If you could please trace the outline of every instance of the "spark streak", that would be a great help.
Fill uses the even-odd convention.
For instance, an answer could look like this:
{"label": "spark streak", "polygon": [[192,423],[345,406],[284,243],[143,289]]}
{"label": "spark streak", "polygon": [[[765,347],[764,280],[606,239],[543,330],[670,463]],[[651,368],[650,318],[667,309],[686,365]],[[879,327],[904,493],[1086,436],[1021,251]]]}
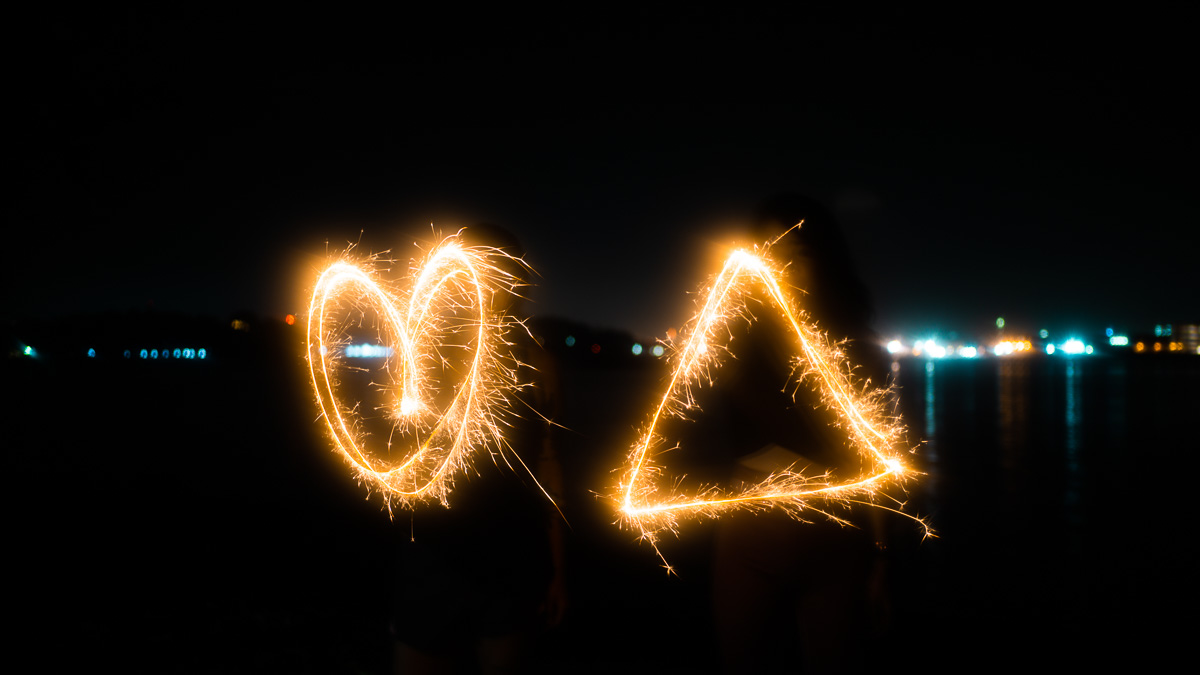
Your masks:
{"label": "spark streak", "polygon": [[[847,522],[817,507],[821,504],[868,503],[890,511],[903,512],[873,503],[876,497],[888,497],[883,488],[900,483],[917,473],[902,462],[902,453],[916,450],[905,446],[905,430],[899,419],[886,411],[887,392],[856,383],[844,353],[810,322],[781,287],[782,270],[765,255],[770,243],[760,251],[735,250],[709,287],[702,308],[690,323],[674,357],[675,366],[670,383],[631,452],[615,496],[621,523],[638,531],[641,539],[648,540],[666,565],[657,543],[663,531],[677,534],[680,520],[690,517],[716,517],[735,508],[759,510],[778,506],[799,520],[807,509],[841,523]],[[718,331],[736,317],[750,320],[744,300],[757,288],[781,313],[794,333],[797,355],[794,374],[809,380],[846,429],[849,444],[865,459],[865,473],[839,482],[831,475],[807,476],[786,466],[760,482],[732,491],[709,485],[690,495],[679,490],[679,480],[668,480],[655,457],[671,447],[656,430],[659,420],[667,416],[686,417],[686,411],[696,407],[692,389],[706,380],[711,384],[721,363],[720,352],[729,350],[718,339]],[[923,526],[927,536],[933,534],[921,519],[903,513]]]}
{"label": "spark streak", "polygon": [[[495,248],[465,246],[456,234],[437,244],[421,262],[412,265],[410,288],[396,287],[377,277],[372,265],[345,258],[323,270],[313,290],[308,314],[307,359],[318,404],[336,449],[354,469],[362,482],[383,492],[390,510],[393,501],[409,508],[422,501],[446,502],[456,475],[468,468],[479,448],[488,448],[494,457],[508,449],[503,433],[505,408],[521,385],[516,372],[520,366],[506,349],[505,333],[517,322],[492,309],[505,295],[512,294],[521,281],[503,266],[524,263]],[[344,329],[345,315],[371,307],[378,311],[380,342],[393,347],[385,362],[389,380],[383,387],[394,432],[407,446],[401,462],[390,466],[366,448],[367,439],[356,411],[341,404],[336,393],[347,340]],[[456,385],[441,388],[435,369],[466,371]]]}

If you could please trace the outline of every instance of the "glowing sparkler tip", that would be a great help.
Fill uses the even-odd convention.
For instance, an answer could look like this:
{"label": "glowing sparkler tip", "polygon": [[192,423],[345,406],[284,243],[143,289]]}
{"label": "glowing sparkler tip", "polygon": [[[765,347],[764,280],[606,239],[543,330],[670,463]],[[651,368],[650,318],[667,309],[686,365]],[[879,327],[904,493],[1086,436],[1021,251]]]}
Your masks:
{"label": "glowing sparkler tip", "polygon": [[761,257],[743,249],[737,249],[730,256],[730,263],[757,271],[763,269],[763,261]]}
{"label": "glowing sparkler tip", "polygon": [[422,405],[419,399],[410,396],[406,396],[401,399],[400,406],[400,414],[407,417],[415,414],[421,411]]}

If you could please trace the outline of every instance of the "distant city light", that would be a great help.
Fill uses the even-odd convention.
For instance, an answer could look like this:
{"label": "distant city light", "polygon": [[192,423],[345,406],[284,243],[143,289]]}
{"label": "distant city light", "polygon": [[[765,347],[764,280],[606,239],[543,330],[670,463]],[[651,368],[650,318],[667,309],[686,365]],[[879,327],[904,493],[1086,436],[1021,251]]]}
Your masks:
{"label": "distant city light", "polygon": [[1019,340],[1005,340],[1000,342],[993,346],[992,351],[997,356],[1007,356],[1017,352],[1024,352],[1033,350],[1032,343],[1028,340]]}
{"label": "distant city light", "polygon": [[1083,342],[1074,338],[1070,338],[1059,347],[1064,353],[1074,355],[1084,353],[1085,349],[1085,346]]}
{"label": "distant city light", "polygon": [[[169,360],[173,358],[192,359],[197,358],[204,359],[207,355],[207,351],[203,348],[198,349],[190,348],[165,348],[161,349],[142,349],[137,352],[137,356],[142,359],[158,359]],[[123,356],[128,359],[134,355],[133,351],[127,349],[123,351]],[[89,357],[96,357],[96,350],[93,348],[89,348],[87,353]]]}
{"label": "distant city light", "polygon": [[570,335],[566,337],[565,342],[568,347],[573,347],[576,342],[576,338]]}
{"label": "distant city light", "polygon": [[643,346],[639,343],[634,343],[631,349],[634,356],[641,355],[643,351]]}
{"label": "distant city light", "polygon": [[1163,326],[1161,325],[1156,325],[1154,329],[1154,333],[1156,337],[1161,337],[1163,334]]}
{"label": "distant city light", "polygon": [[597,343],[596,343],[591,346],[591,352],[594,354],[598,354],[601,350],[601,346]]}
{"label": "distant city light", "polygon": [[[948,332],[948,343],[938,344],[942,337],[927,337],[915,339],[910,336],[898,335],[882,344],[893,358],[908,356],[930,359],[963,358],[968,359],[994,357],[1028,357],[1037,349],[1049,355],[1076,356],[1102,354],[1109,348],[1128,348],[1137,353],[1157,352],[1164,353],[1200,353],[1196,338],[1200,336],[1200,329],[1193,325],[1181,326],[1177,332],[1172,324],[1159,324],[1155,326],[1161,337],[1138,342],[1111,325],[1104,328],[1106,343],[1090,343],[1081,337],[1066,334],[1051,342],[1050,329],[1042,328],[1035,333],[1043,339],[1035,345],[1035,341],[1024,337],[1004,337],[993,344],[981,345],[958,340],[956,334]],[[1000,337],[1015,335],[1006,330]],[[1181,337],[1166,337],[1171,333],[1178,333]]]}
{"label": "distant city light", "polygon": [[1003,329],[1005,325],[1005,321],[1003,317],[998,317],[996,320],[996,324],[997,328],[1002,329]]}
{"label": "distant city light", "polygon": [[652,349],[652,354],[656,357],[661,357],[664,352],[664,347],[661,345],[655,345]]}
{"label": "distant city light", "polygon": [[32,347],[27,345],[23,350],[23,354],[27,356],[35,356],[35,351]]}
{"label": "distant city light", "polygon": [[87,356],[90,358],[94,358],[96,356],[96,352],[94,348],[89,348],[87,352]]}
{"label": "distant city light", "polygon": [[372,345],[368,343],[364,343],[360,345],[351,345],[345,348],[345,356],[352,358],[377,358],[390,357],[393,353],[393,348],[389,346]]}
{"label": "distant city light", "polygon": [[295,321],[295,316],[292,314],[287,314],[284,319],[286,324],[290,326],[290,325],[294,325]]}

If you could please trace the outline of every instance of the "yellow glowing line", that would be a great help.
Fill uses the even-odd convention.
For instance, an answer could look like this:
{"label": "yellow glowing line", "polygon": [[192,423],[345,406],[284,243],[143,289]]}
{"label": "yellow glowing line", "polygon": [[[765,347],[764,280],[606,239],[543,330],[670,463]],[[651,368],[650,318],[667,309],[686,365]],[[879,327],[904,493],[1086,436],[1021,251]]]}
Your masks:
{"label": "yellow glowing line", "polygon": [[[677,363],[665,392],[631,454],[627,470],[618,487],[620,518],[653,544],[661,531],[676,531],[678,517],[685,515],[714,516],[727,508],[779,506],[794,514],[811,507],[807,500],[818,499],[849,503],[854,494],[874,495],[890,479],[900,480],[916,472],[906,467],[896,452],[888,452],[902,441],[905,431],[896,419],[884,414],[878,393],[859,393],[847,374],[845,359],[814,326],[805,323],[780,285],[781,271],[762,253],[738,250],[730,254],[707,294],[703,307],[690,324],[690,334],[676,356]],[[749,294],[749,283],[757,281],[786,318],[798,339],[803,364],[815,375],[823,399],[849,424],[851,444],[874,464],[874,470],[849,482],[833,484],[784,469],[738,494],[727,494],[711,486],[698,495],[670,494],[664,498],[658,496],[664,490],[650,476],[663,474],[650,455],[658,439],[655,430],[664,414],[682,414],[678,409],[691,407],[690,387],[720,365],[715,350],[708,347],[713,332],[743,312],[743,296]]]}
{"label": "yellow glowing line", "polygon": [[[345,260],[332,264],[320,275],[311,295],[307,326],[309,370],[320,410],[336,448],[366,482],[380,489],[406,506],[426,498],[446,502],[453,475],[468,466],[473,448],[489,444],[503,451],[506,447],[501,428],[502,405],[519,386],[516,375],[517,364],[503,349],[510,320],[490,311],[492,295],[512,292],[517,280],[497,265],[501,258],[513,259],[497,249],[463,246],[455,235],[442,241],[415,270],[416,281],[409,290],[391,290],[365,266]],[[396,403],[391,413],[403,439],[410,437],[414,445],[402,463],[392,468],[380,467],[363,448],[363,441],[351,426],[352,411],[341,409],[336,398],[336,347],[342,340],[330,304],[358,307],[364,303],[379,309],[381,340],[394,348],[387,364]],[[424,376],[426,365],[442,358],[437,341],[440,315],[446,309],[467,309],[471,317],[474,353],[468,373],[443,412],[421,400],[429,385]]]}

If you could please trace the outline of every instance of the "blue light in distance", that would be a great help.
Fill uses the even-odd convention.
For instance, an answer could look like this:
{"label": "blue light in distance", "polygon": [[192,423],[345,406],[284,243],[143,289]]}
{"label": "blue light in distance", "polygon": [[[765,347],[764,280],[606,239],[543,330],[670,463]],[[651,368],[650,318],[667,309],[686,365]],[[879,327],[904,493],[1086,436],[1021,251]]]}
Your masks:
{"label": "blue light in distance", "polygon": [[641,355],[643,351],[643,346],[639,343],[634,343],[631,349],[634,356]]}
{"label": "blue light in distance", "polygon": [[173,357],[176,358],[180,358],[181,356],[181,349],[176,347],[173,351]]}
{"label": "blue light in distance", "polygon": [[159,355],[159,351],[156,349],[154,349],[150,351],[150,357],[153,359],[157,359]]}
{"label": "blue light in distance", "polygon": [[1084,353],[1085,349],[1085,346],[1083,342],[1074,338],[1070,338],[1059,347],[1064,353],[1074,355]]}
{"label": "blue light in distance", "polygon": [[652,354],[656,357],[660,357],[664,354],[664,349],[662,345],[656,345],[651,350]]}
{"label": "blue light in distance", "polygon": [[1046,345],[1045,350],[1048,355],[1053,355],[1056,349],[1054,344],[1051,343]]}
{"label": "blue light in distance", "polygon": [[197,353],[198,357],[201,359],[205,359],[207,355],[206,349],[202,348],[200,348]]}
{"label": "blue light in distance", "polygon": [[89,358],[93,358],[96,356],[96,352],[94,348],[89,348],[87,351],[87,355]]}
{"label": "blue light in distance", "polygon": [[1161,337],[1163,334],[1163,329],[1162,325],[1156,325],[1154,329],[1154,333],[1156,337]]}
{"label": "blue light in distance", "polygon": [[23,354],[27,356],[34,357],[36,356],[36,351],[32,347],[27,345],[23,350]]}
{"label": "blue light in distance", "polygon": [[1105,331],[1107,337],[1112,337],[1114,333],[1114,329],[1112,327],[1108,327]]}
{"label": "blue light in distance", "polygon": [[148,350],[144,349],[141,349],[139,354],[140,358],[145,359],[148,357]]}
{"label": "blue light in distance", "polygon": [[127,349],[128,350],[124,350],[123,354],[126,359],[132,358],[131,357],[131,351]]}
{"label": "blue light in distance", "polygon": [[576,338],[570,335],[566,337],[565,342],[568,347],[573,347],[576,342]]}
{"label": "blue light in distance", "polygon": [[388,357],[392,355],[393,349],[389,347],[365,343],[360,345],[350,345],[345,350],[345,356],[355,358],[375,358]]}
{"label": "blue light in distance", "polygon": [[1109,338],[1109,344],[1112,346],[1126,346],[1129,344],[1129,340],[1127,336],[1123,335],[1114,335]]}
{"label": "blue light in distance", "polygon": [[1039,332],[1039,337],[1043,339],[1044,339],[1048,338],[1049,334],[1048,330],[1043,328]]}

